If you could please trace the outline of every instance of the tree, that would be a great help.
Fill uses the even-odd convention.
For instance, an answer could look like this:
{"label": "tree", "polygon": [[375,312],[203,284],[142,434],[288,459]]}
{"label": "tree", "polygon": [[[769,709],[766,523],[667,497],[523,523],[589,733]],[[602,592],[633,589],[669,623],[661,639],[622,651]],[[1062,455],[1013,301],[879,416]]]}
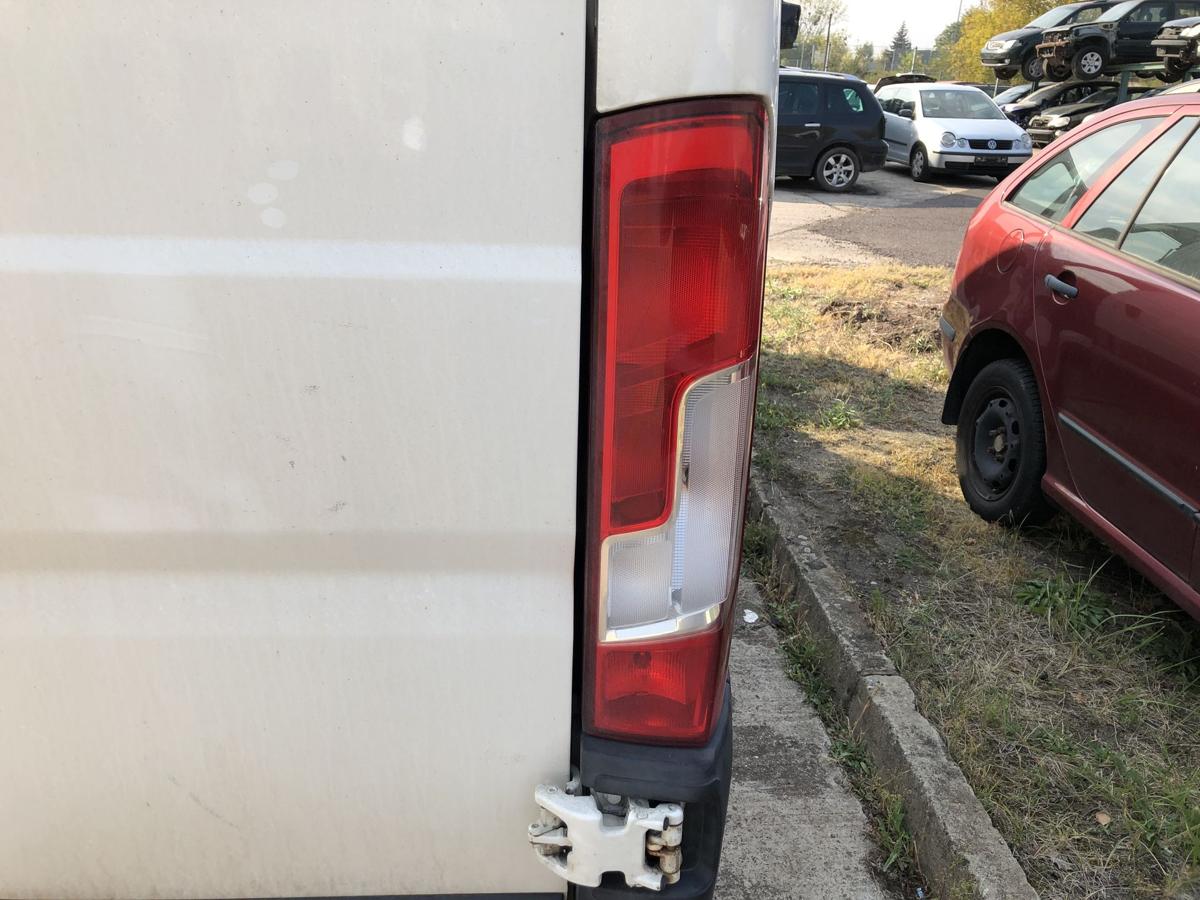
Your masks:
{"label": "tree", "polygon": [[902,22],[900,26],[883,55],[883,68],[887,70],[907,70],[911,56],[912,46],[906,23]]}
{"label": "tree", "polygon": [[954,22],[944,28],[935,40],[934,46],[930,62],[926,70],[930,74],[940,78],[949,78],[953,70],[953,51],[962,34],[962,22]]}
{"label": "tree", "polygon": [[862,42],[855,48],[849,71],[853,74],[863,78],[877,70],[875,60],[875,49],[873,44],[869,42]]}
{"label": "tree", "polygon": [[848,35],[837,26],[845,18],[846,8],[844,0],[815,0],[803,3],[795,46],[780,53],[781,64],[817,69],[821,69],[825,61],[827,42],[829,51],[829,70],[834,71],[847,71],[851,66],[852,56],[849,48]]}

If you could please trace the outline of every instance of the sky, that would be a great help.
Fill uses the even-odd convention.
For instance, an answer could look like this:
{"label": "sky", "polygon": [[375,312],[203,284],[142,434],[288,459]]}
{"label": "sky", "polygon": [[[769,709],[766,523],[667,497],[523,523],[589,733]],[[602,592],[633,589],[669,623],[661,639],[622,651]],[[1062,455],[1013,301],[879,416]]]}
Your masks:
{"label": "sky", "polygon": [[[907,24],[911,41],[921,49],[931,48],[938,33],[958,16],[959,0],[846,0],[847,16],[841,26],[848,34],[852,46],[865,41],[872,41],[878,50],[889,43],[902,21]],[[964,10],[975,4],[972,0],[963,0]]]}

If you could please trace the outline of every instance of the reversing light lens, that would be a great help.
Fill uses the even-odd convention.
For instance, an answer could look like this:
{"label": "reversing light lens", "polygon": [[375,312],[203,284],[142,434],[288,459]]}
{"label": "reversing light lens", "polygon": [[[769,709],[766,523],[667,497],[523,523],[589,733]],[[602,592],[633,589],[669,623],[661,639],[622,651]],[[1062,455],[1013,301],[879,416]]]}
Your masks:
{"label": "reversing light lens", "polygon": [[685,394],[681,437],[671,442],[680,449],[673,489],[674,506],[665,523],[657,528],[617,534],[607,539],[600,588],[606,637],[619,638],[619,630],[687,619],[708,625],[735,586],[746,459],[754,396],[754,367],[749,361],[694,383]]}

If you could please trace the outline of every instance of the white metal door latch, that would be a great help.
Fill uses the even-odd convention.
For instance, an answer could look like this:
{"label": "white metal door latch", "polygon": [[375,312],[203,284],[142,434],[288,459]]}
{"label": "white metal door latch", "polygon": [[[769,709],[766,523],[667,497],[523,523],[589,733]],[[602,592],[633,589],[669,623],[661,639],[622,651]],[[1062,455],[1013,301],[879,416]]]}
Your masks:
{"label": "white metal door latch", "polygon": [[650,806],[647,801],[608,795],[578,795],[577,782],[572,782],[565,791],[549,784],[535,788],[534,799],[542,811],[538,821],[529,826],[529,840],[543,863],[569,883],[598,887],[605,872],[621,873],[628,886],[657,890],[679,880],[683,814],[682,805],[669,803]]}

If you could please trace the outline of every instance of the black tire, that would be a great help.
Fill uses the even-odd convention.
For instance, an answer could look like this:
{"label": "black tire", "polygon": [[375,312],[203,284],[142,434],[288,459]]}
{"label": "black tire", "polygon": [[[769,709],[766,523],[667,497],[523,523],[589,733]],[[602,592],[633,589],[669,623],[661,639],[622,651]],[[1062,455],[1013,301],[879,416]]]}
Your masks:
{"label": "black tire", "polygon": [[819,157],[814,170],[815,183],[821,189],[828,192],[839,193],[848,191],[855,185],[861,172],[861,164],[857,155],[853,150],[843,147],[835,147],[827,150]]}
{"label": "black tire", "polygon": [[1045,67],[1042,59],[1035,54],[1037,53],[1031,53],[1022,62],[1020,71],[1023,78],[1027,81],[1032,82],[1036,82],[1042,79],[1045,75]]}
{"label": "black tire", "polygon": [[1166,61],[1164,65],[1164,70],[1155,73],[1155,77],[1159,80],[1165,83],[1172,83],[1180,81],[1188,74],[1189,69],[1186,65],[1182,65],[1172,61]]}
{"label": "black tire", "polygon": [[1046,469],[1045,429],[1036,379],[1027,361],[1017,359],[1002,359],[985,366],[968,387],[959,416],[956,435],[956,461],[961,490],[970,508],[984,520],[1012,526],[1041,524],[1055,512],[1041,491],[1041,481]]}
{"label": "black tire", "polygon": [[927,153],[923,145],[917,144],[914,148],[910,156],[910,175],[914,181],[924,183],[932,180],[931,169],[929,162]]}
{"label": "black tire", "polygon": [[993,70],[993,74],[995,78],[1001,81],[1008,81],[1015,77],[1018,73],[1019,69],[1011,67],[1007,67],[1005,68],[998,68]]}
{"label": "black tire", "polygon": [[1081,81],[1091,81],[1100,77],[1108,63],[1108,54],[1102,46],[1096,44],[1092,44],[1084,47],[1077,52],[1072,59],[1071,66],[1071,71],[1075,78]]}
{"label": "black tire", "polygon": [[1072,71],[1070,64],[1051,63],[1045,65],[1045,70],[1044,77],[1048,80],[1054,82],[1063,82],[1067,80],[1071,77]]}

